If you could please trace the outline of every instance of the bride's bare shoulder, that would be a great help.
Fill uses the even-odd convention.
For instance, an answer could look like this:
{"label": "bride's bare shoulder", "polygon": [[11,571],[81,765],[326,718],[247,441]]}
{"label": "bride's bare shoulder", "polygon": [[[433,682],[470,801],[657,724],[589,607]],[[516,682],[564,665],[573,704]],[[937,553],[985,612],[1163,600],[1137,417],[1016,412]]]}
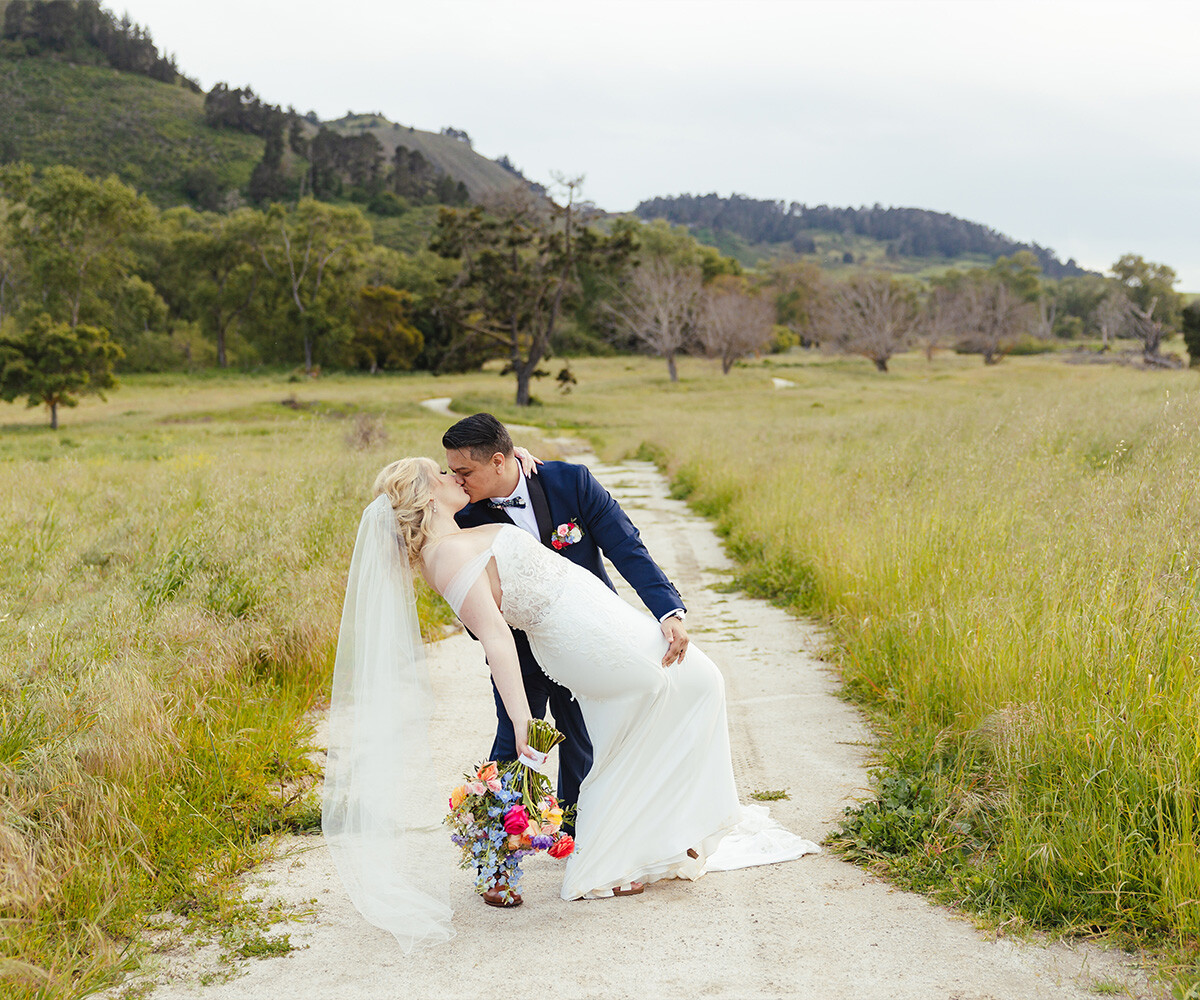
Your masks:
{"label": "bride's bare shoulder", "polygon": [[447,572],[454,572],[471,559],[489,548],[499,526],[487,525],[474,528],[463,529],[427,545],[422,553],[422,561],[427,578],[441,577]]}

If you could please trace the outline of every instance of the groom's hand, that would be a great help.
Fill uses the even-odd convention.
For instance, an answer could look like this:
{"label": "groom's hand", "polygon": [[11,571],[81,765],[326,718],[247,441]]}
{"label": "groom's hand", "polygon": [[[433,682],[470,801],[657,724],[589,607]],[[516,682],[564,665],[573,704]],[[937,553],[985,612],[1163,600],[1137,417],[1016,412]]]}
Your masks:
{"label": "groom's hand", "polygon": [[687,633],[682,621],[676,617],[669,617],[660,623],[662,633],[669,643],[668,649],[662,661],[662,666],[666,667],[682,660],[686,652],[689,641]]}

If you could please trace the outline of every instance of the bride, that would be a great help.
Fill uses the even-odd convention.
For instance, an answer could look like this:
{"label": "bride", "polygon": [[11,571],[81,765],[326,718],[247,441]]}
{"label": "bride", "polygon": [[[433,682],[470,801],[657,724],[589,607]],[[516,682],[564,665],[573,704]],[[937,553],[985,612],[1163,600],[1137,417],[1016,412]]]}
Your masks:
{"label": "bride", "polygon": [[765,855],[760,843],[738,858],[712,863],[718,845],[743,819],[732,771],[722,677],[714,664],[693,642],[680,662],[662,667],[666,641],[653,618],[628,604],[587,572],[546,548],[520,528],[502,523],[460,529],[453,516],[470,501],[465,490],[428,458],[408,458],[387,465],[375,482],[376,499],[364,512],[352,563],[335,669],[323,826],[351,899],[370,921],[391,931],[405,948],[450,937],[448,902],[419,881],[426,872],[402,848],[419,788],[430,784],[426,730],[430,705],[412,585],[415,568],[447,601],[481,644],[523,756],[530,713],[510,626],[524,631],[544,672],[576,695],[593,745],[593,765],[579,792],[574,853],[568,858],[561,894],[567,900],[628,894],[662,878],[696,879],[707,870],[789,859],[817,850],[815,845],[777,829]]}

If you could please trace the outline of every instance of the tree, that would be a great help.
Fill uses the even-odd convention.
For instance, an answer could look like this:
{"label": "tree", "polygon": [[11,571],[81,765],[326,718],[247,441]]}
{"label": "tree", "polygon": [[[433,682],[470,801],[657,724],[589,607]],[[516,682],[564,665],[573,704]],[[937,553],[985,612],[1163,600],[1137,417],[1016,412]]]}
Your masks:
{"label": "tree", "polygon": [[981,354],[985,365],[993,365],[1001,360],[1012,339],[1032,322],[1032,304],[1020,297],[1006,281],[984,276],[973,276],[971,280],[964,282],[959,293],[963,336],[956,345],[956,351]]}
{"label": "tree", "polygon": [[776,322],[788,328],[796,337],[802,346],[813,345],[812,323],[815,310],[822,294],[823,284],[820,269],[815,263],[808,261],[777,261],[772,265],[766,287],[774,294]]}
{"label": "tree", "polygon": [[367,366],[373,375],[380,369],[409,370],[424,346],[423,335],[409,320],[414,296],[409,292],[385,286],[369,285],[362,288],[355,318],[355,336],[350,347],[355,363]]}
{"label": "tree", "polygon": [[278,205],[273,206],[268,216],[269,241],[261,246],[261,258],[266,269],[279,283],[291,305],[302,337],[305,368],[311,374],[314,364],[314,348],[319,338],[330,339],[339,331],[349,337],[357,269],[371,238],[369,225],[357,209],[335,207],[306,197],[290,212]]}
{"label": "tree", "polygon": [[1144,309],[1131,301],[1128,308],[1128,327],[1133,334],[1142,344],[1144,362],[1151,365],[1170,364],[1169,359],[1164,359],[1159,352],[1162,341],[1167,334],[1162,321],[1155,317],[1157,298],[1152,298],[1148,308]]}
{"label": "tree", "polygon": [[231,331],[254,310],[262,307],[263,278],[267,275],[262,256],[273,234],[263,213],[245,207],[227,215],[201,214],[184,207],[164,214],[165,244],[162,248],[169,261],[163,268],[168,273],[161,283],[171,293],[167,296],[180,314],[200,323],[204,332],[215,344],[218,367],[228,366],[227,342]]}
{"label": "tree", "polygon": [[0,195],[0,324],[14,310],[23,275],[24,265],[24,256],[17,245],[13,234],[5,221],[11,210],[11,204]]}
{"label": "tree", "polygon": [[719,358],[723,374],[728,374],[735,362],[748,355],[764,350],[771,340],[774,317],[774,308],[761,294],[747,290],[745,281],[731,276],[716,278],[702,292],[696,326],[697,339],[708,357]]}
{"label": "tree", "polygon": [[129,238],[147,229],[155,213],[147,200],[113,177],[96,182],[72,167],[57,166],[49,167],[10,214],[14,242],[24,255],[30,288],[29,298],[54,317],[77,327],[86,306],[93,303],[100,290],[112,286],[127,273],[132,260]]}
{"label": "tree", "polygon": [[1057,283],[1054,293],[1059,312],[1054,335],[1060,337],[1080,336],[1096,329],[1096,310],[1111,291],[1111,282],[1098,275],[1091,274],[1082,276],[1061,279]]}
{"label": "tree", "polygon": [[619,297],[610,307],[619,327],[655,354],[666,359],[671,382],[679,381],[675,357],[690,344],[698,311],[702,286],[700,267],[681,265],[663,257],[653,257],[635,268],[625,286],[618,289]]}
{"label": "tree", "polygon": [[26,396],[29,408],[43,403],[49,408],[51,428],[58,429],[58,406],[76,407],[80,395],[97,394],[104,398],[103,391],[115,386],[113,363],[123,354],[105,330],[85,325],[75,326],[56,322],[47,314],[40,314],[24,331],[14,335],[0,336],[0,397],[8,402]]}
{"label": "tree", "polygon": [[1182,305],[1182,296],[1173,289],[1178,280],[1174,270],[1167,265],[1144,260],[1140,255],[1126,254],[1114,263],[1111,270],[1114,278],[1121,286],[1133,306],[1161,325],[1165,332],[1173,332],[1178,329]]}
{"label": "tree", "polygon": [[1029,250],[1021,250],[1009,257],[1000,256],[988,271],[991,276],[1005,284],[1017,297],[1026,302],[1035,303],[1042,297],[1043,292],[1041,280],[1042,269],[1037,257]]}
{"label": "tree", "polygon": [[446,289],[440,308],[445,319],[466,339],[478,339],[493,344],[508,360],[508,369],[516,378],[516,406],[527,406],[531,403],[530,385],[541,361],[549,355],[551,342],[563,313],[578,297],[580,266],[608,268],[629,255],[632,241],[619,234],[608,237],[579,224],[575,198],[582,179],[558,179],[566,194],[565,204],[548,203],[525,190],[515,189],[496,198],[486,209],[480,205],[467,210],[442,209],[430,248],[445,257],[461,259],[461,270]]}
{"label": "tree", "polygon": [[1052,294],[1044,292],[1039,296],[1034,304],[1036,309],[1034,324],[1035,336],[1048,341],[1054,334],[1058,312],[1058,302]]}
{"label": "tree", "polygon": [[964,319],[964,300],[962,284],[963,271],[952,271],[933,281],[932,286],[923,299],[917,318],[914,330],[915,338],[921,345],[927,361],[931,361],[936,350],[947,345],[962,327]]}
{"label": "tree", "polygon": [[1182,310],[1182,329],[1191,367],[1200,366],[1200,299],[1196,299]]}
{"label": "tree", "polygon": [[855,275],[831,291],[822,305],[817,326],[822,344],[833,349],[861,355],[871,360],[879,372],[887,372],[890,357],[905,348],[916,326],[917,312],[913,292],[889,275]]}
{"label": "tree", "polygon": [[1110,350],[1110,341],[1123,335],[1128,326],[1130,302],[1123,289],[1118,286],[1110,288],[1109,292],[1098,302],[1093,312],[1093,318],[1101,334],[1102,342],[1101,353]]}

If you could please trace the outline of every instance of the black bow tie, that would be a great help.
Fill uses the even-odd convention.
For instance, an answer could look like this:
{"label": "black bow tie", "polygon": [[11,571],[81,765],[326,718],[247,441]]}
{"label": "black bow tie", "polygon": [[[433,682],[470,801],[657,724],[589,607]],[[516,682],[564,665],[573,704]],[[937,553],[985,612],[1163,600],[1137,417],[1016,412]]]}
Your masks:
{"label": "black bow tie", "polygon": [[508,499],[492,499],[489,501],[491,506],[495,508],[504,508],[508,507],[519,508],[526,508],[526,501],[521,497],[513,497]]}

